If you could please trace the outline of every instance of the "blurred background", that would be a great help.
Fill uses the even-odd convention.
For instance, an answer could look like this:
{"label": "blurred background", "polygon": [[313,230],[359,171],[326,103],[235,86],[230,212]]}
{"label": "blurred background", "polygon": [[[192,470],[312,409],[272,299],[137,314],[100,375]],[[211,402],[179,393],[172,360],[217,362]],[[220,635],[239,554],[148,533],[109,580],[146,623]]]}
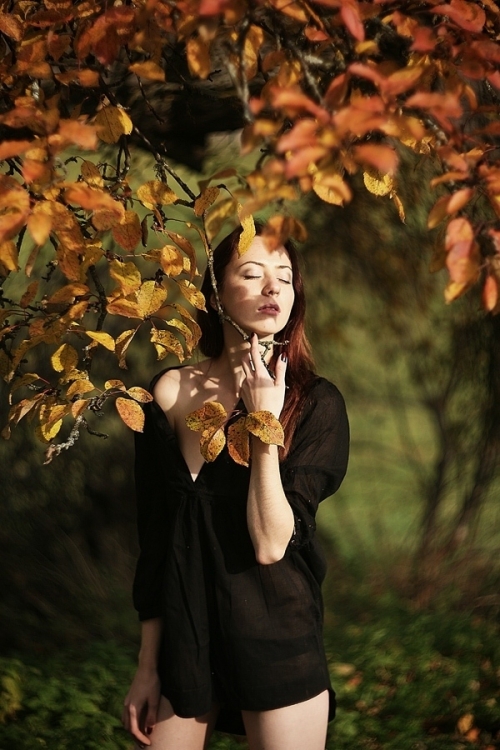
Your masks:
{"label": "blurred background", "polygon": [[[346,399],[352,432],[350,468],[341,490],[320,507],[318,526],[330,563],[325,588],[325,640],[339,702],[338,717],[329,730],[328,748],[415,750],[479,747],[490,750],[500,745],[500,565],[499,561],[500,517],[498,463],[500,423],[500,320],[484,314],[473,291],[450,306],[444,304],[438,231],[428,232],[425,220],[432,201],[426,189],[434,167],[427,159],[405,155],[398,190],[407,219],[403,224],[391,199],[372,195],[353,177],[354,199],[346,208],[326,204],[313,195],[294,210],[310,233],[301,249],[308,300],[308,326],[319,373],[337,384]],[[133,437],[108,404],[106,416],[93,424],[107,439],[83,434],[75,446],[44,467],[43,450],[29,425],[20,423],[9,440],[0,441],[0,591],[0,748],[71,750],[131,748],[118,720],[135,664],[140,629],[131,602],[131,584],[137,551],[133,478]],[[104,351],[93,373],[98,380],[119,377],[128,385],[147,386],[153,375],[176,360],[157,361],[146,335],[131,345],[127,371],[119,370],[112,354]],[[238,160],[238,144],[232,136],[213,138],[203,161],[203,173],[175,165],[189,185]],[[154,177],[150,158],[135,151],[131,173],[143,182]],[[211,749],[245,748],[244,740],[216,734]],[[1,383],[2,427],[8,410],[6,385]]]}

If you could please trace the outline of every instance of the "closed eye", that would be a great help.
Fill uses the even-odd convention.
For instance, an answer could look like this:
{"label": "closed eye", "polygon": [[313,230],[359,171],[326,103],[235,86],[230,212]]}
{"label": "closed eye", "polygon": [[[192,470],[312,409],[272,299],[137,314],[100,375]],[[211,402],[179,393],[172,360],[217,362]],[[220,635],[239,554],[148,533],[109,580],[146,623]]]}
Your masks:
{"label": "closed eye", "polygon": [[278,280],[286,284],[290,284],[293,282],[290,280],[284,279],[280,279]]}

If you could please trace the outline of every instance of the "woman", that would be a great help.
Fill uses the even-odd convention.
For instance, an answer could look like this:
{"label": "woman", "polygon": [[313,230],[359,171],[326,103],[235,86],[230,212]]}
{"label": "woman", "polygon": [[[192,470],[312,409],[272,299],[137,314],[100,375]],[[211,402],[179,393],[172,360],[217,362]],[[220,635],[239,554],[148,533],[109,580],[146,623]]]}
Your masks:
{"label": "woman", "polygon": [[[317,503],[337,490],[345,474],[348,450],[348,426],[343,398],[333,384],[314,375],[304,328],[304,293],[295,250],[291,244],[269,251],[258,228],[249,250],[239,257],[237,249],[241,228],[234,230],[214,252],[214,269],[225,319],[221,321],[207,271],[203,285],[208,311],[199,315],[202,335],[199,346],[206,359],[199,364],[169,369],[152,380],[154,401],[147,405],[145,431],[136,438],[136,475],[140,553],[134,584],[134,602],[143,626],[138,668],[125,702],[123,722],[141,746],[149,745],[156,750],[203,750],[214,728],[247,735],[250,750],[324,750],[327,723],[335,708],[322,641],[322,604],[320,587],[326,568],[314,534]],[[267,411],[281,420],[285,433],[285,448],[267,445],[252,435],[250,468],[234,463],[225,448],[213,463],[205,463],[200,453],[199,434],[188,429],[184,417],[210,400],[221,402],[233,422],[244,412]],[[237,328],[250,334],[245,341]]]}

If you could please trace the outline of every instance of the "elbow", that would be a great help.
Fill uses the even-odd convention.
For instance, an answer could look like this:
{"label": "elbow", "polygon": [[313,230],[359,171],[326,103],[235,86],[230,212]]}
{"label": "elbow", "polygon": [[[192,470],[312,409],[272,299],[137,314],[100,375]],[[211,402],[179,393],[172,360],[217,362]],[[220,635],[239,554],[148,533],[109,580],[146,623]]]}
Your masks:
{"label": "elbow", "polygon": [[287,548],[281,548],[276,547],[272,548],[260,549],[256,550],[256,559],[259,565],[269,565],[273,564],[282,560],[284,556]]}

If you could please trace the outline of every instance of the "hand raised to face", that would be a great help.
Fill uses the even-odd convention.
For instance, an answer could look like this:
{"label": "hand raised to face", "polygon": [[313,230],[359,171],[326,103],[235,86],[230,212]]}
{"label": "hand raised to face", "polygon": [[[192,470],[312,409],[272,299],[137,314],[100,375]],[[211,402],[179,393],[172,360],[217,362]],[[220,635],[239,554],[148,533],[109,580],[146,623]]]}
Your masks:
{"label": "hand raised to face", "polygon": [[278,418],[282,412],[285,396],[285,378],[287,362],[283,355],[279,357],[276,363],[273,379],[262,359],[257,335],[253,334],[250,340],[250,350],[243,355],[242,365],[245,377],[241,387],[241,396],[248,412],[261,411],[268,411]]}

